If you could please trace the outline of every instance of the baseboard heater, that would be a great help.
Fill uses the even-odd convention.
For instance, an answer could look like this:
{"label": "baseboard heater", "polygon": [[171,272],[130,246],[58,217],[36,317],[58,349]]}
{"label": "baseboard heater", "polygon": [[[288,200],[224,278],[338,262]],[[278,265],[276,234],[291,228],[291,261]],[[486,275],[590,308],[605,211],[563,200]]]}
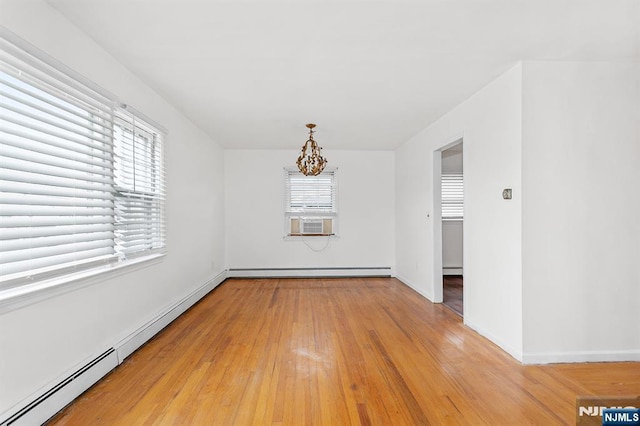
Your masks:
{"label": "baseboard heater", "polygon": [[312,278],[335,277],[390,277],[395,276],[391,267],[307,267],[305,268],[230,268],[228,271],[228,277],[234,277],[243,278],[247,277],[264,278]]}
{"label": "baseboard heater", "polygon": [[7,419],[1,422],[1,426],[35,425],[44,423],[55,413],[67,405],[118,365],[116,353],[114,348],[110,348],[78,369],[27,405]]}
{"label": "baseboard heater", "polygon": [[26,400],[21,408],[0,414],[0,426],[17,426],[42,424],[70,403],[121,363],[128,356],[226,279],[227,272],[223,271],[174,304],[166,308],[151,320],[98,356],[81,364],[76,370],[67,375],[61,375],[65,378],[46,387]]}

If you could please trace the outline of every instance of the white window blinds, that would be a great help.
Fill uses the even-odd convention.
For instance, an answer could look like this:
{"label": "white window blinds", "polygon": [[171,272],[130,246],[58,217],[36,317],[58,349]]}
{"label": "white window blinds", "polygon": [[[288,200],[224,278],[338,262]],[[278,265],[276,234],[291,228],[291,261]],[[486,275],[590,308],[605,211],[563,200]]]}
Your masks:
{"label": "white window blinds", "polygon": [[464,215],[464,195],[463,174],[443,174],[441,180],[442,219],[443,220],[462,220]]}
{"label": "white window blinds", "polygon": [[329,216],[337,214],[337,181],[336,170],[325,170],[320,175],[314,176],[305,176],[297,170],[285,170],[285,213],[298,216]]}
{"label": "white window blinds", "polygon": [[165,199],[162,135],[150,125],[143,120],[120,110],[116,115],[114,130],[115,156],[116,222],[116,250],[121,257],[131,257],[137,253],[163,248],[165,239],[164,206]]}
{"label": "white window blinds", "polygon": [[[163,199],[161,152],[156,137],[146,144],[144,136],[139,136],[128,152],[123,120],[124,113],[118,112],[118,121],[114,122],[114,104],[111,100],[0,36],[0,289],[118,261],[133,251],[139,251],[141,244],[130,244],[134,239],[129,233],[144,232],[144,248],[156,248],[164,245],[164,229],[161,224],[162,208],[148,200]],[[132,189],[128,184],[129,177],[137,183]]]}

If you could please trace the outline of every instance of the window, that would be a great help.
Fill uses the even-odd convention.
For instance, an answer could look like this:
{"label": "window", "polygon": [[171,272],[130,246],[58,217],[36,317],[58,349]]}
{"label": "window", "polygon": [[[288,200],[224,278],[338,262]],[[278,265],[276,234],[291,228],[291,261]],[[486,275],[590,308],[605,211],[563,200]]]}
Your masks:
{"label": "window", "polygon": [[464,206],[464,197],[463,174],[443,174],[441,180],[442,217],[443,221],[463,220]]}
{"label": "window", "polygon": [[93,89],[4,39],[0,39],[0,290],[47,278],[55,277],[95,267],[124,261],[137,254],[150,254],[164,247],[163,205],[164,197],[161,134]]}
{"label": "window", "polygon": [[326,170],[317,176],[305,176],[297,170],[286,170],[285,172],[285,226],[286,234],[290,236],[298,236],[307,235],[311,236],[330,235],[335,235],[337,226],[337,169]]}
{"label": "window", "polygon": [[114,140],[115,168],[114,172],[116,221],[115,232],[116,251],[121,258],[129,258],[148,251],[163,248],[165,243],[164,212],[164,182],[162,156],[162,136],[158,131],[140,119],[123,111],[119,111],[116,115],[114,125]]}

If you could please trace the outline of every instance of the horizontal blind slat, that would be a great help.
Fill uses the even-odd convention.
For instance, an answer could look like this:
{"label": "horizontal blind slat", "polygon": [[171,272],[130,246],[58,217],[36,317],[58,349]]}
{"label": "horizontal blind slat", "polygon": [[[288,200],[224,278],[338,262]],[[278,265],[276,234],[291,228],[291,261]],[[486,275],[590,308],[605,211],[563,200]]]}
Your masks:
{"label": "horizontal blind slat", "polygon": [[59,245],[72,243],[87,242],[101,240],[109,240],[113,238],[113,232],[103,231],[104,232],[99,232],[79,234],[68,234],[53,236],[38,236],[38,238],[5,240],[0,245],[0,252],[18,250],[30,249],[42,247],[58,246]]}
{"label": "horizontal blind slat", "polygon": [[100,258],[106,255],[113,255],[113,247],[101,247],[96,249],[77,252],[59,254],[54,256],[43,257],[15,262],[8,264],[4,264],[0,266],[3,275],[7,275],[25,272],[30,274],[39,273],[38,269],[54,266],[58,268],[66,267],[68,263],[73,262],[73,263]]}
{"label": "horizontal blind slat", "polygon": [[[70,151],[70,153],[62,153],[58,156],[67,156],[71,153],[79,154],[108,161],[113,161],[113,156],[111,151],[101,150],[97,151],[83,143],[79,143],[72,141],[35,133],[28,130],[30,129],[21,129],[16,126],[10,127],[4,125],[0,121],[0,139],[3,143],[7,143],[19,147],[24,146],[21,144],[28,144],[31,146],[32,142],[36,142],[60,149]],[[19,142],[15,142],[15,138],[19,138]],[[8,139],[7,135],[11,136]]]}
{"label": "horizontal blind slat", "polygon": [[[28,99],[11,103],[0,101],[0,108],[4,109],[7,116],[12,116],[23,122],[37,122],[45,124],[53,128],[67,132],[74,135],[101,142],[111,138],[111,132],[104,131],[101,126],[97,126],[87,118],[84,122],[49,111],[32,106],[28,103]],[[7,94],[0,92],[7,100],[8,98]]]}
{"label": "horizontal blind slat", "polygon": [[88,164],[89,157],[85,157],[84,161],[79,161],[67,158],[54,154],[45,153],[33,150],[32,147],[18,147],[6,144],[0,142],[0,156],[4,156],[15,159],[27,161],[44,165],[71,168],[77,171],[102,174],[106,176],[113,176],[113,165],[104,161],[93,161]]}
{"label": "horizontal blind slat", "polygon": [[107,240],[97,240],[93,241],[88,241],[59,244],[50,246],[36,247],[29,248],[25,250],[15,250],[8,252],[0,252],[0,265],[7,264],[13,262],[18,262],[46,257],[50,257],[67,254],[73,254],[100,248],[111,248],[111,243]]}
{"label": "horizontal blind slat", "polygon": [[100,117],[92,114],[88,116],[85,112],[81,112],[76,108],[68,107],[61,103],[52,101],[50,94],[43,89],[39,94],[37,90],[30,90],[26,87],[18,80],[12,80],[7,78],[0,73],[0,87],[4,84],[9,90],[6,89],[1,92],[13,99],[18,96],[10,94],[10,89],[21,94],[21,98],[23,103],[31,105],[37,105],[44,110],[46,108],[45,104],[49,106],[48,110],[61,111],[80,119],[89,121],[95,125],[103,127],[105,132],[112,130],[112,121],[109,116]]}
{"label": "horizontal blind slat", "polygon": [[110,200],[114,198],[111,187],[103,186],[97,189],[93,187],[89,189],[76,187],[58,187],[47,184],[42,184],[30,182],[18,181],[14,181],[2,180],[0,177],[0,191],[9,194],[21,194],[38,195],[60,197],[96,199]]}
{"label": "horizontal blind slat", "polygon": [[[62,129],[54,128],[50,126],[22,120],[18,117],[0,111],[0,120],[19,128],[26,129],[37,133],[42,139],[42,135],[67,142],[73,142],[80,145],[86,146],[89,148],[102,151],[108,154],[112,154],[111,148],[105,139],[92,138]],[[5,125],[3,131],[9,132],[9,126]]]}
{"label": "horizontal blind slat", "polygon": [[78,234],[85,234],[102,232],[115,230],[115,226],[110,221],[106,223],[93,223],[49,226],[33,227],[23,227],[3,228],[0,237],[0,241],[5,241],[26,239],[31,239],[40,237],[57,236],[63,236]]}

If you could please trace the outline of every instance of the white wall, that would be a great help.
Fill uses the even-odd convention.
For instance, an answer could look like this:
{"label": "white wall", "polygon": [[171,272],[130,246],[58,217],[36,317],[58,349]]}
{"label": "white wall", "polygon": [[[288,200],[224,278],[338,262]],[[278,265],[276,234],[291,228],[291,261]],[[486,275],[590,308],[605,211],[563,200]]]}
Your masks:
{"label": "white wall", "polygon": [[299,238],[284,240],[284,190],[283,167],[295,167],[295,161],[300,152],[292,150],[226,150],[225,155],[226,206],[227,228],[226,251],[228,268],[303,268],[326,267],[393,267],[395,262],[394,241],[394,153],[377,151],[345,151],[324,149],[330,167],[338,167],[338,204],[339,238],[331,238],[326,249],[316,252],[311,249],[323,249],[327,241],[327,237],[306,237],[310,248]]}
{"label": "white wall", "polygon": [[182,115],[47,4],[40,1],[3,0],[0,4],[0,24],[118,96],[124,101],[165,126],[170,131],[166,141],[168,254],[162,261],[115,277],[93,281],[92,285],[0,315],[0,416],[5,412],[85,360],[97,355],[203,284],[224,269],[224,222],[223,151]]}
{"label": "white wall", "polygon": [[[465,322],[526,363],[625,360],[640,360],[640,323],[637,312],[640,301],[640,202],[640,63],[617,63],[526,62],[512,69],[402,146],[396,154],[397,276],[430,298],[436,298],[432,243],[439,238],[433,215],[433,166],[433,151],[463,136],[465,175],[465,285]],[[501,200],[501,188],[513,187],[513,201]]]}
{"label": "white wall", "polygon": [[524,62],[523,87],[523,209],[523,299],[525,360],[532,362],[625,359],[640,359],[640,165],[640,64]]}
{"label": "white wall", "polygon": [[441,167],[442,173],[463,173],[463,147],[462,149],[463,143],[459,143],[452,147],[442,151],[442,158]]}
{"label": "white wall", "polygon": [[442,257],[443,275],[460,275],[463,267],[463,221],[455,220],[457,221],[442,221],[442,246],[443,252]]}
{"label": "white wall", "polygon": [[[464,239],[465,281],[464,291],[465,309],[464,322],[489,338],[519,360],[522,355],[521,208],[521,88],[522,68],[518,64],[396,150],[396,271],[399,278],[433,301],[437,293],[434,271],[434,245],[439,227],[434,212],[433,196],[434,168],[434,152],[464,136],[465,205],[465,228]],[[502,188],[513,187],[514,197],[509,202],[501,198]]]}

